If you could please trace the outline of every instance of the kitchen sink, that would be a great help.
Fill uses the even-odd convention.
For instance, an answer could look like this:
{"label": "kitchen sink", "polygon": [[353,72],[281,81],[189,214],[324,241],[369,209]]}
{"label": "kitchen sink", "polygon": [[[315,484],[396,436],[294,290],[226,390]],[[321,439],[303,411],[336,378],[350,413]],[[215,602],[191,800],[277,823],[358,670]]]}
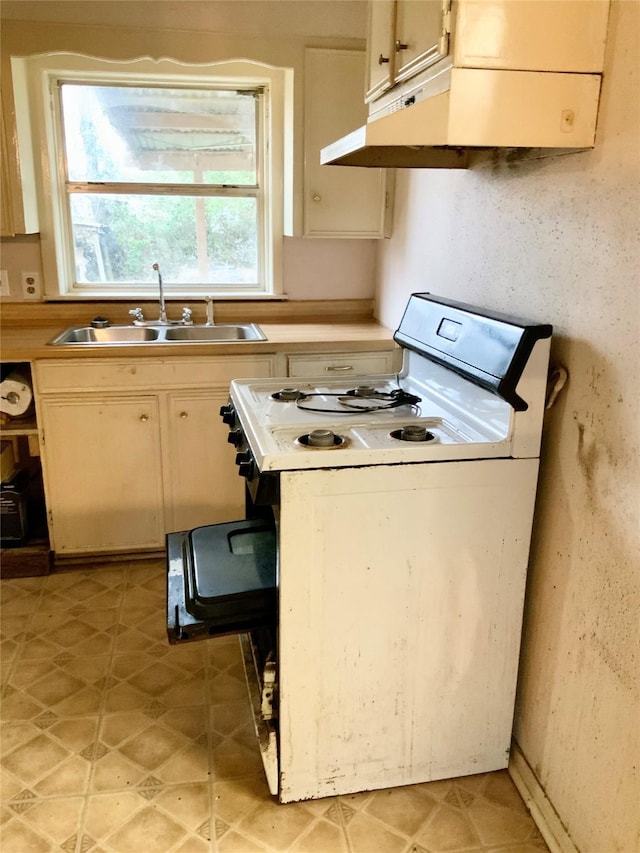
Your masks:
{"label": "kitchen sink", "polygon": [[65,330],[51,341],[49,343],[57,345],[62,344],[126,344],[156,341],[158,337],[158,329],[141,327],[125,326],[115,326],[103,328],[84,327],[72,327]]}
{"label": "kitchen sink", "polygon": [[195,342],[210,341],[267,340],[265,336],[256,324],[234,325],[203,326],[192,326],[170,327],[165,330],[165,341],[188,341]]}
{"label": "kitchen sink", "polygon": [[258,324],[223,324],[210,326],[204,325],[148,326],[118,325],[96,328],[89,326],[75,326],[66,329],[47,343],[53,345],[113,345],[188,343],[205,343],[247,341],[263,341],[267,339]]}

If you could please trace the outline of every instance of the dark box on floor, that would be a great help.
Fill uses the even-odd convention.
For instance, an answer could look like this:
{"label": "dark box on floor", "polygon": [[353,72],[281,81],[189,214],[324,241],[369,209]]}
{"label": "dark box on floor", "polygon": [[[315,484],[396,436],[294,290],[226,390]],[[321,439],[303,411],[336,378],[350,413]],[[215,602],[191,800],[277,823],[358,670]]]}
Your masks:
{"label": "dark box on floor", "polygon": [[0,546],[19,546],[24,544],[28,535],[27,510],[27,495],[29,484],[28,472],[24,470],[18,470],[9,480],[0,484]]}

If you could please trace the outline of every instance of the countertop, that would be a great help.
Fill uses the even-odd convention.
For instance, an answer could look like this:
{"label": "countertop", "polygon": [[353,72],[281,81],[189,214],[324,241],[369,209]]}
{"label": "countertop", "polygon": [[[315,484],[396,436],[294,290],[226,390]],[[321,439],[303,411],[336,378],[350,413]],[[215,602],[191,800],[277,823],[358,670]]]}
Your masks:
{"label": "countertop", "polygon": [[372,321],[349,323],[259,323],[268,340],[255,342],[179,343],[161,344],[93,345],[82,344],[76,345],[50,346],[46,343],[61,331],[61,326],[15,326],[3,327],[0,334],[0,360],[5,361],[34,361],[42,359],[171,357],[236,355],[245,353],[361,351],[391,350],[395,347],[392,331]]}
{"label": "countertop", "polygon": [[[184,342],[167,344],[77,345],[53,346],[46,344],[65,328],[76,325],[88,325],[90,318],[100,315],[108,317],[112,324],[127,325],[132,322],[128,312],[131,302],[58,303],[3,303],[0,331],[0,360],[7,362],[40,360],[44,359],[173,357],[194,356],[200,357],[257,353],[360,351],[381,351],[394,349],[393,331],[378,324],[373,317],[373,300],[322,300],[271,302],[216,302],[216,324],[256,322],[267,337],[267,341],[202,343]],[[204,308],[201,303],[189,303],[196,323],[204,322]],[[182,303],[167,305],[169,315],[179,317]],[[155,304],[144,305],[145,314],[152,317]]]}

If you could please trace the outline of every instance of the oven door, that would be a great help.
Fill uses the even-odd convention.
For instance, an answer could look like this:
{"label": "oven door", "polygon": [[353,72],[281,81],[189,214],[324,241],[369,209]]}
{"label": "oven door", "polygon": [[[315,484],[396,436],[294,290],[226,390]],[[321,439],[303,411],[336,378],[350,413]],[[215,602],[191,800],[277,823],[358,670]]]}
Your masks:
{"label": "oven door", "polygon": [[174,643],[224,634],[248,632],[256,628],[275,626],[277,605],[276,575],[277,557],[277,535],[274,520],[258,518],[195,528],[196,529],[167,534],[167,629],[169,642]]}
{"label": "oven door", "polygon": [[245,672],[256,732],[269,788],[277,796],[279,783],[278,739],[277,624],[277,538],[276,511],[263,507],[259,518],[202,527],[167,535],[167,632],[170,643],[207,639],[217,635],[239,633]]}

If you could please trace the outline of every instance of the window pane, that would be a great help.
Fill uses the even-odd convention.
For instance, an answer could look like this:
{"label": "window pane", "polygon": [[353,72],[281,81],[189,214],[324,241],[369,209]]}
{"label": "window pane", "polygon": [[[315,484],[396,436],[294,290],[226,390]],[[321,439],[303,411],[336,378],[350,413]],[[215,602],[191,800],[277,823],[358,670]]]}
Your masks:
{"label": "window pane", "polygon": [[62,86],[62,106],[68,179],[72,181],[106,181],[144,183],[199,183],[256,184],[256,116],[254,92],[239,93],[235,90],[220,90],[80,85],[65,82]]}
{"label": "window pane", "polygon": [[165,284],[258,284],[257,245],[257,204],[255,198],[120,195],[72,194],[70,199],[76,275],[78,283],[125,282],[152,282],[157,280],[151,266],[157,262],[160,266]]}

